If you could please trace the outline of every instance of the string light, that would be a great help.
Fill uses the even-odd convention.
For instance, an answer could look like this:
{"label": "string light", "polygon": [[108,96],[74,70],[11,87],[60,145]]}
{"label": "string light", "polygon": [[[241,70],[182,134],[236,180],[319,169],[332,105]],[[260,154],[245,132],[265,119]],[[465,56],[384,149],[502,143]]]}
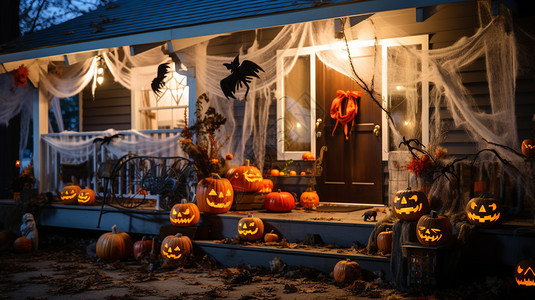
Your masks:
{"label": "string light", "polygon": [[101,56],[98,56],[97,59],[97,82],[99,85],[103,83],[104,79],[104,78],[103,60]]}

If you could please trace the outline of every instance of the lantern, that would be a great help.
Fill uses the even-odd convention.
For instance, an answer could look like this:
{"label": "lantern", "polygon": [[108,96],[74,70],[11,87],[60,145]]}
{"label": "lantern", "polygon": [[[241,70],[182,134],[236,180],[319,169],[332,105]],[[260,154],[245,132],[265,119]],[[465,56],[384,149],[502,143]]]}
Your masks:
{"label": "lantern", "polygon": [[158,249],[160,248],[159,244],[154,238],[149,240],[145,237],[147,236],[143,236],[141,241],[136,241],[133,246],[133,254],[135,259],[139,261],[143,259],[144,258],[150,258],[151,255],[157,255],[158,253]]}
{"label": "lantern", "polygon": [[83,189],[78,192],[77,197],[78,204],[84,206],[90,206],[94,204],[95,202],[95,192],[91,189]]}
{"label": "lantern", "polygon": [[203,212],[215,214],[228,212],[232,206],[234,193],[233,194],[233,189],[228,179],[222,178],[217,174],[213,173],[211,177],[204,178],[198,183],[196,191],[196,200],[199,210]]}
{"label": "lantern", "polygon": [[476,197],[469,201],[466,207],[466,211],[469,222],[474,225],[484,227],[491,227],[497,224],[501,221],[501,206],[495,198],[485,197]]}
{"label": "lantern", "polygon": [[534,273],[535,265],[535,260],[521,260],[517,265],[515,269],[515,274],[514,276],[516,281],[519,286],[535,286],[535,271]]}
{"label": "lantern", "polygon": [[238,225],[238,233],[239,237],[245,240],[250,241],[255,241],[259,240],[263,237],[264,231],[264,224],[260,218],[254,217],[251,214],[239,220]]}
{"label": "lantern", "polygon": [[351,259],[347,259],[338,262],[335,266],[333,272],[333,276],[335,280],[339,283],[352,284],[356,280],[361,279],[361,272],[360,265],[356,262],[349,260]]}
{"label": "lantern", "polygon": [[79,186],[72,185],[68,185],[63,188],[60,194],[60,198],[63,204],[71,205],[72,204],[76,204],[78,200],[77,197],[78,193],[82,190]]}
{"label": "lantern", "polygon": [[427,246],[438,246],[443,245],[447,243],[451,240],[452,234],[452,227],[451,223],[447,217],[443,216],[438,216],[436,211],[431,211],[430,215],[425,215],[420,218],[417,224],[417,236],[418,240],[422,245]]}
{"label": "lantern", "polygon": [[535,156],[535,141],[532,139],[526,139],[522,141],[521,149],[522,153],[527,157],[531,157]]}
{"label": "lantern", "polygon": [[262,189],[258,192],[263,193],[268,193],[272,192],[273,188],[274,185],[272,180],[270,179],[263,179],[262,184],[263,182],[263,185]]}
{"label": "lantern", "polygon": [[169,215],[172,225],[180,227],[189,226],[194,226],[199,222],[200,218],[200,213],[199,209],[197,205],[193,203],[187,203],[186,199],[182,199],[181,204],[175,204],[172,208]]}
{"label": "lantern", "polygon": [[190,238],[181,234],[180,232],[175,235],[170,235],[164,238],[162,242],[161,249],[161,253],[163,258],[170,262],[179,263],[185,261],[189,256],[192,250],[192,243]]}
{"label": "lantern", "polygon": [[300,202],[299,202],[301,207],[309,209],[315,209],[319,204],[319,197],[316,191],[313,191],[310,187],[309,189],[301,194],[300,198]]}
{"label": "lantern", "polygon": [[256,192],[262,189],[263,184],[262,183],[263,178],[261,172],[255,167],[249,165],[249,160],[245,160],[245,165],[241,166],[231,167],[227,172],[226,177],[230,182],[235,192]]}
{"label": "lantern", "polygon": [[390,253],[392,249],[393,235],[393,231],[387,229],[387,230],[382,232],[378,234],[377,239],[377,248],[385,253]]}
{"label": "lantern", "polygon": [[402,190],[397,192],[394,198],[393,203],[393,207],[394,213],[400,220],[409,221],[414,221],[418,220],[421,216],[429,213],[429,203],[425,193],[419,190],[412,190],[409,188],[406,190]]}
{"label": "lantern", "polygon": [[96,248],[96,253],[99,258],[112,261],[121,260],[128,258],[131,254],[133,249],[133,245],[131,237],[127,233],[123,232],[119,232],[116,225],[113,225],[112,230],[113,231],[102,234],[97,241]]}
{"label": "lantern", "polygon": [[267,210],[271,211],[284,212],[288,212],[292,210],[295,206],[295,200],[293,195],[288,192],[281,192],[279,189],[278,192],[272,192],[266,195],[264,201],[264,206]]}

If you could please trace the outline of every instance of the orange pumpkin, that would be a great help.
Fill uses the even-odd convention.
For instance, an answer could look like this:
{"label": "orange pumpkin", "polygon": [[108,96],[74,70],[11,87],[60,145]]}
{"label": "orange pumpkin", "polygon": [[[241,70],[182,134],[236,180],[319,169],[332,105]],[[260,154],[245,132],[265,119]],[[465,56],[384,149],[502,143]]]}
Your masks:
{"label": "orange pumpkin", "polygon": [[90,206],[94,204],[95,202],[95,192],[91,189],[83,189],[78,192],[77,197],[78,204],[84,206]]}
{"label": "orange pumpkin", "polygon": [[14,241],[13,247],[14,251],[20,253],[27,253],[31,251],[32,251],[32,244],[31,240],[23,236],[18,238]]}
{"label": "orange pumpkin", "polygon": [[380,233],[377,237],[377,248],[385,253],[390,253],[392,249],[393,235],[393,231],[387,229],[387,230]]}
{"label": "orange pumpkin", "polygon": [[393,202],[393,209],[394,213],[400,220],[409,221],[415,221],[419,219],[422,215],[428,214],[430,210],[429,206],[429,202],[425,193],[419,190],[412,190],[409,188],[406,190],[401,190],[396,193]]}
{"label": "orange pumpkin", "polygon": [[535,156],[535,141],[532,139],[526,139],[522,141],[521,149],[522,153],[527,157],[531,157]]}
{"label": "orange pumpkin", "polygon": [[272,192],[266,195],[264,201],[264,206],[267,210],[271,211],[284,212],[288,212],[292,210],[295,206],[295,198],[291,193],[287,192],[282,192],[279,189],[278,192]]}
{"label": "orange pumpkin", "polygon": [[263,179],[263,185],[262,189],[258,192],[263,193],[268,193],[272,192],[273,188],[274,185],[272,180],[270,179]]}
{"label": "orange pumpkin", "polygon": [[239,237],[245,240],[250,241],[256,241],[260,240],[263,236],[264,232],[264,225],[261,219],[254,216],[251,214],[239,220],[238,225],[238,233]]}
{"label": "orange pumpkin", "polygon": [[310,161],[315,160],[314,155],[310,152],[304,152],[302,155],[302,159],[305,161]]}
{"label": "orange pumpkin", "polygon": [[300,203],[301,207],[308,209],[312,209],[316,208],[319,204],[319,197],[316,191],[313,191],[310,187],[309,189],[301,194],[300,199]]}
{"label": "orange pumpkin", "polygon": [[256,192],[262,189],[262,182],[263,178],[261,172],[255,167],[249,165],[249,160],[245,160],[245,165],[241,166],[231,167],[227,172],[226,177],[230,182],[235,192]]}
{"label": "orange pumpkin", "polygon": [[298,173],[294,170],[291,170],[289,174],[291,176],[296,176],[297,174]]}
{"label": "orange pumpkin", "polygon": [[108,232],[101,235],[97,241],[96,249],[96,253],[99,258],[112,261],[121,260],[128,258],[131,254],[133,249],[133,245],[131,237],[125,232],[119,232],[116,225],[114,225],[111,232]]}
{"label": "orange pumpkin", "polygon": [[232,205],[234,197],[233,189],[228,179],[222,178],[217,174],[213,173],[211,177],[204,178],[198,183],[196,191],[196,200],[199,210],[206,213],[216,214],[221,213],[225,213],[229,211]]}
{"label": "orange pumpkin", "polygon": [[77,196],[81,189],[79,186],[72,185],[68,185],[63,188],[60,194],[60,198],[63,204],[72,205],[72,204],[76,204],[78,201]]}
{"label": "orange pumpkin", "polygon": [[187,203],[186,199],[182,199],[181,204],[175,204],[172,208],[170,212],[170,220],[172,225],[180,227],[189,226],[194,226],[199,222],[200,218],[200,213],[199,209],[197,205],[193,203]]}
{"label": "orange pumpkin", "polygon": [[161,253],[163,258],[170,263],[180,263],[185,261],[190,255],[192,251],[192,243],[191,239],[187,236],[182,235],[180,232],[175,235],[170,235],[164,238],[162,242],[161,249]]}
{"label": "orange pumpkin", "polygon": [[268,243],[273,242],[278,242],[279,238],[277,234],[272,230],[270,233],[266,233],[264,236],[264,242]]}
{"label": "orange pumpkin", "polygon": [[278,176],[280,175],[280,171],[277,169],[271,169],[270,171],[270,175],[273,176]]}
{"label": "orange pumpkin", "polygon": [[335,266],[333,272],[333,276],[335,280],[339,283],[352,284],[356,280],[361,279],[361,272],[360,265],[356,262],[349,260],[351,259],[347,259],[338,262]]}
{"label": "orange pumpkin", "polygon": [[149,259],[151,255],[158,255],[158,253],[160,246],[158,242],[154,238],[150,240],[146,238],[147,237],[143,235],[142,240],[134,242],[133,249],[134,258],[139,261],[143,259],[144,258],[149,257]]}

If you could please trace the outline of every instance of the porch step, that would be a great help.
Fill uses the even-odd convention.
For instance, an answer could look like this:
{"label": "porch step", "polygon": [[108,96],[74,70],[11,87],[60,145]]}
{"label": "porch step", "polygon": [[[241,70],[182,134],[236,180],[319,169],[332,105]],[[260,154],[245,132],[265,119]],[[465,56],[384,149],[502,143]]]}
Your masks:
{"label": "porch step", "polygon": [[241,245],[225,244],[204,240],[195,240],[194,245],[223,265],[229,267],[240,265],[262,266],[268,268],[270,267],[270,262],[277,257],[285,264],[289,266],[304,266],[319,270],[328,274],[332,271],[338,261],[348,259],[358,262],[362,269],[372,272],[384,274],[385,280],[391,280],[390,261],[390,257],[362,255],[348,252],[340,253],[335,249],[328,250],[300,249],[279,248],[271,246]]}

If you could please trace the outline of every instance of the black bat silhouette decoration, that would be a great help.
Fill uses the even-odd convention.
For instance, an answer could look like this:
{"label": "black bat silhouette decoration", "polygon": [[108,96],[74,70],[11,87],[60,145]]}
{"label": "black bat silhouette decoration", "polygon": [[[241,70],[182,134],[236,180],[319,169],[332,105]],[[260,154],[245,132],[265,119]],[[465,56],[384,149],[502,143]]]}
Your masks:
{"label": "black bat silhouette decoration", "polygon": [[121,137],[119,136],[124,136],[124,134],[117,134],[110,136],[98,137],[93,140],[93,143],[100,143],[101,148],[103,144],[108,145],[109,145],[110,142],[115,139]]}
{"label": "black bat silhouette decoration", "polygon": [[231,98],[236,99],[234,95],[235,92],[244,85],[247,89],[243,98],[246,99],[249,91],[249,87],[248,83],[250,83],[253,77],[260,78],[257,73],[260,71],[265,72],[260,66],[253,62],[248,60],[243,60],[240,65],[239,59],[239,55],[237,55],[234,60],[230,63],[224,63],[223,65],[229,70],[231,70],[231,74],[220,81],[220,85],[223,92],[227,99]]}
{"label": "black bat silhouette decoration", "polygon": [[159,90],[162,89],[165,85],[165,84],[164,80],[168,72],[169,66],[168,62],[163,64],[158,65],[157,77],[153,79],[152,84],[151,82],[151,87],[153,91],[156,95],[159,95],[161,91]]}

